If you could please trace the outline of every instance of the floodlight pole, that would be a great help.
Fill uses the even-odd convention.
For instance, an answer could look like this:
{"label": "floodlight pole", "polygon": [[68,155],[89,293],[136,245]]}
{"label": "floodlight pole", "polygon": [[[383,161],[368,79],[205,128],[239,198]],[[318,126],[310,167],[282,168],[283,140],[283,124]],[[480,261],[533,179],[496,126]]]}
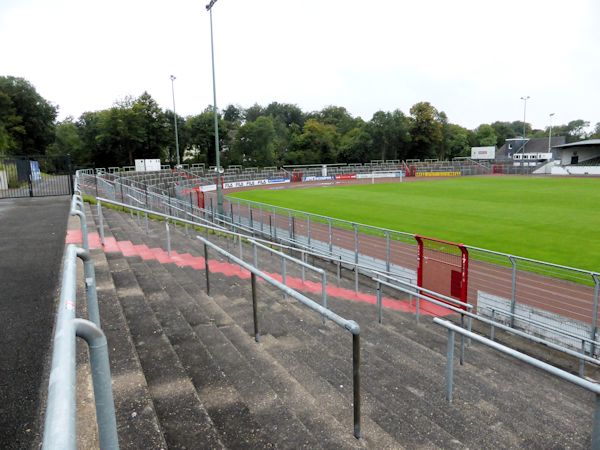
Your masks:
{"label": "floodlight pole", "polygon": [[175,132],[176,154],[176,161],[178,167],[180,164],[180,156],[179,145],[178,136],[177,117],[175,105],[174,84],[174,80],[177,78],[173,75],[169,75],[172,82],[172,94],[173,102],[174,124]]}
{"label": "floodlight pole", "polygon": [[219,147],[218,121],[217,112],[216,87],[214,52],[213,27],[212,20],[212,8],[217,0],[211,0],[209,4],[205,8],[209,11],[210,17],[211,45],[212,71],[213,89],[213,107],[214,117],[215,139],[216,163],[216,174],[217,210],[219,215],[223,215],[223,196],[221,182],[220,154]]}
{"label": "floodlight pole", "polygon": [[551,146],[552,130],[552,119],[555,114],[556,113],[551,113],[549,114],[550,120],[550,126],[548,144],[548,151],[550,154],[551,150]]}
{"label": "floodlight pole", "polygon": [[527,138],[526,137],[526,107],[527,101],[530,97],[531,96],[527,96],[525,97],[521,97],[521,101],[522,99],[524,102],[524,110],[523,129],[523,139]]}

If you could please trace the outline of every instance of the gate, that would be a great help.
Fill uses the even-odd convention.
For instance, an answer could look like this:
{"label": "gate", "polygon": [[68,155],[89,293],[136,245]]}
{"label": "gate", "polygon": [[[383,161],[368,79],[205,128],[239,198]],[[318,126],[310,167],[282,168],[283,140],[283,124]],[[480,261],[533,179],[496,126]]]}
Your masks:
{"label": "gate", "polygon": [[0,157],[0,198],[35,197],[66,195],[72,195],[72,169],[69,155],[50,156],[42,155],[25,157],[19,156],[8,156]]}

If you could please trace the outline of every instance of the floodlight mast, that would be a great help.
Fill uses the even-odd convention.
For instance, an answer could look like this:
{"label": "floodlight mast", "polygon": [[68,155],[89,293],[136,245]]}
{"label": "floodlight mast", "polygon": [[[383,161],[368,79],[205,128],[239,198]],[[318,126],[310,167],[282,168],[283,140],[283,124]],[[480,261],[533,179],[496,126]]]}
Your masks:
{"label": "floodlight mast", "polygon": [[530,96],[525,96],[527,97],[521,97],[521,101],[522,99],[524,102],[524,110],[523,129],[523,139],[527,138],[526,137],[526,110],[527,100],[530,99]]}
{"label": "floodlight mast", "polygon": [[212,72],[213,88],[213,107],[214,117],[215,139],[216,165],[216,181],[217,203],[217,211],[219,215],[223,215],[223,196],[221,182],[221,174],[223,171],[220,166],[219,134],[218,131],[217,103],[216,96],[216,83],[215,72],[214,51],[213,29],[212,18],[212,8],[217,0],[211,0],[209,4],[205,6],[208,12],[209,10],[210,18],[211,44]]}
{"label": "floodlight mast", "polygon": [[551,150],[552,146],[551,147],[552,132],[553,120],[552,120],[555,113],[551,113],[549,114],[550,120],[549,138],[548,143],[548,151],[550,154]]}
{"label": "floodlight mast", "polygon": [[174,80],[177,78],[173,75],[169,75],[172,82],[172,94],[173,102],[174,124],[175,133],[176,153],[176,160],[177,166],[180,166],[180,159],[179,142],[178,135],[177,120],[177,116],[175,106],[174,82]]}

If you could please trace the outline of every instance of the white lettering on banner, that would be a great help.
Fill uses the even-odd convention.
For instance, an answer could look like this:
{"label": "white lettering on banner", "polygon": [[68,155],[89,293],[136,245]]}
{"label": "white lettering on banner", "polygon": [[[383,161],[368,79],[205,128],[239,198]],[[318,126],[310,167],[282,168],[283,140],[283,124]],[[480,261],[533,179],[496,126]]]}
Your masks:
{"label": "white lettering on banner", "polygon": [[254,180],[234,182],[228,182],[223,184],[223,188],[226,189],[238,188],[265,185],[285,183],[289,183],[290,181],[289,179],[285,179],[281,178],[282,179],[268,179]]}
{"label": "white lettering on banner", "polygon": [[303,181],[307,182],[316,181],[325,181],[332,180],[336,177],[332,176],[305,176],[303,180]]}
{"label": "white lettering on banner", "polygon": [[211,184],[213,185],[207,185],[201,186],[201,190],[202,192],[206,192],[215,191],[216,189],[216,184]]}
{"label": "white lettering on banner", "polygon": [[361,179],[382,178],[395,178],[402,177],[404,176],[404,172],[400,171],[398,172],[392,172],[382,173],[384,172],[377,173],[357,174],[357,178]]}

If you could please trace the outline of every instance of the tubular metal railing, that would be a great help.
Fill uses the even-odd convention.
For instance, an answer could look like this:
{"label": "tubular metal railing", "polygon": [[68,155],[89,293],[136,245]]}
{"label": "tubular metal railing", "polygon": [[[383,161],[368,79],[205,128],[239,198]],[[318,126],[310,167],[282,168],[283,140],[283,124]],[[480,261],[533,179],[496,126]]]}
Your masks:
{"label": "tubular metal railing", "polygon": [[[388,283],[380,279],[373,278],[373,280],[396,290],[410,294],[420,299],[442,307],[461,315],[461,327],[464,328],[464,316],[473,319],[491,326],[492,329],[497,328],[536,343],[542,344],[550,348],[577,358],[580,363],[580,377],[584,378],[585,362],[596,366],[600,366],[600,361],[583,353],[578,352],[536,336],[502,324],[498,322],[485,318],[479,315],[451,305],[446,302],[449,298],[439,294],[435,294],[435,297],[445,300],[441,301],[428,296],[416,293],[414,286],[408,287],[404,287]],[[461,335],[461,352],[460,363],[462,366],[464,359],[464,335]]]}
{"label": "tubular metal railing", "polygon": [[53,342],[53,350],[42,448],[48,450],[68,450],[77,448],[76,435],[76,337],[82,337],[88,345],[89,349],[100,445],[102,449],[119,449],[110,372],[110,367],[106,337],[100,327],[91,321],[76,318],[76,259],[89,257],[89,253],[71,244],[67,248],[63,264],[60,298]]}
{"label": "tubular metal railing", "polygon": [[[355,275],[355,290],[358,290],[358,276],[361,271],[368,276],[384,277],[396,283],[400,283],[408,286],[416,292],[426,292],[441,298],[440,294],[424,289],[404,280],[400,279],[397,273],[383,271],[377,267],[362,263],[358,263],[342,255],[313,248],[305,243],[294,240],[289,236],[280,235],[275,238],[272,230],[268,233],[260,229],[251,222],[245,225],[238,214],[237,224],[232,210],[231,216],[224,215],[220,216],[211,211],[203,210],[183,204],[183,206],[192,210],[198,210],[200,214],[212,216],[212,221],[174,206],[170,206],[171,211],[175,210],[182,212],[186,215],[202,222],[202,226],[212,228],[217,222],[222,224],[219,229],[223,230],[228,226],[245,232],[254,236],[258,233],[277,240],[279,247],[284,248],[283,241],[289,244],[286,248],[338,263],[338,282],[341,276],[341,264],[347,265],[351,267]],[[463,304],[448,296],[446,300],[454,304],[458,304],[470,310],[474,307],[468,303]],[[129,205],[116,202],[114,204],[140,211],[144,211],[144,209]],[[592,355],[597,342],[587,338]],[[232,231],[228,231],[231,235],[250,238],[242,233],[236,233]],[[178,220],[182,220],[181,218],[160,213],[164,217]],[[417,297],[417,321],[419,316],[419,301]],[[581,339],[581,335],[571,334],[574,339]],[[273,245],[267,240],[263,240],[264,244]],[[560,334],[564,335],[569,333],[563,329]],[[146,217],[148,212],[158,214],[153,211],[145,211]],[[190,225],[199,225],[191,220]],[[167,242],[169,242],[169,237],[167,228]],[[101,202],[108,200],[100,198]],[[378,310],[381,316],[381,309]],[[139,204],[140,200],[135,202]]]}
{"label": "tubular metal railing", "polygon": [[251,273],[252,300],[255,341],[259,343],[260,335],[258,320],[258,311],[256,287],[256,277],[260,278],[319,314],[325,319],[329,319],[352,334],[353,350],[353,395],[354,437],[361,438],[361,422],[360,375],[360,328],[356,321],[345,319],[291,288],[269,276],[255,267],[238,258],[201,236],[197,236],[198,240],[203,243],[205,263],[207,294],[210,294],[210,267],[208,257],[208,247]]}
{"label": "tubular metal railing", "polygon": [[454,363],[453,365],[454,353],[454,333],[458,333],[463,337],[467,337],[472,340],[540,369],[548,373],[585,389],[595,394],[595,406],[593,418],[593,424],[591,448],[596,449],[600,449],[600,384],[591,382],[585,379],[575,376],[570,373],[522,353],[472,332],[465,330],[451,322],[438,318],[434,318],[433,322],[449,330],[448,331],[446,379],[446,397],[449,403],[452,401]]}

